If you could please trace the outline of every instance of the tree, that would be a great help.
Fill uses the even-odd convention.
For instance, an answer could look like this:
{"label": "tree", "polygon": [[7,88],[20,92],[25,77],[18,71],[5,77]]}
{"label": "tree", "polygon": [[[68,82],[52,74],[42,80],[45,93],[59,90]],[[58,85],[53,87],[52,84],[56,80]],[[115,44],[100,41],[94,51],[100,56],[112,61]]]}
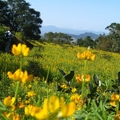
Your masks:
{"label": "tree", "polygon": [[22,32],[25,37],[31,39],[39,39],[40,37],[40,33],[41,33],[40,29],[42,22],[41,18],[40,17],[40,12],[36,11],[32,8],[30,8],[30,4],[28,3],[24,0],[7,0],[7,2],[4,2],[4,4],[7,3],[7,6],[4,7],[7,9],[4,9],[8,12],[4,12],[3,9],[1,14],[0,12],[0,15],[4,13],[3,12],[5,13],[3,17],[4,21],[0,20],[0,22],[2,25],[9,26],[13,31],[18,32]]}
{"label": "tree", "polygon": [[114,41],[112,39],[111,35],[107,35],[103,34],[104,35],[100,35],[96,40],[97,46],[96,44],[96,49],[105,50],[105,51],[109,51],[113,52],[114,50]]}
{"label": "tree", "polygon": [[91,47],[95,47],[96,43],[90,36],[87,36],[84,40],[83,46],[86,47],[90,46]]}
{"label": "tree", "polygon": [[7,2],[5,1],[0,0],[0,25],[3,25],[8,23],[8,21],[6,19],[6,15],[8,12]]}
{"label": "tree", "polygon": [[78,38],[80,39],[77,39],[77,45],[82,46],[83,46],[84,40],[82,38]]}
{"label": "tree", "polygon": [[110,31],[109,34],[114,42],[113,43],[114,48],[113,46],[113,48],[115,52],[120,52],[120,24],[118,23],[114,23],[116,22],[112,23],[104,29],[108,29]]}
{"label": "tree", "polygon": [[56,33],[50,32],[44,34],[44,39],[48,41],[49,42],[53,42],[59,44],[70,44],[72,40],[73,40],[71,36],[68,35],[63,33],[59,33],[55,32]]}
{"label": "tree", "polygon": [[104,29],[111,31],[110,32],[109,34],[116,35],[120,35],[120,24],[115,22],[113,23],[112,23],[108,26]]}

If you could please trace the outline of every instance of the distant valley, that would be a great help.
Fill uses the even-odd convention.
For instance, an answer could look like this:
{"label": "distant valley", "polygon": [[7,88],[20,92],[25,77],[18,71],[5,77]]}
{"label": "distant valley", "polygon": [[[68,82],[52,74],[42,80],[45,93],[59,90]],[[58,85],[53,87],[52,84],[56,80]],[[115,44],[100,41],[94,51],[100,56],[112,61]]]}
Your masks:
{"label": "distant valley", "polygon": [[71,36],[75,39],[82,38],[87,38],[85,37],[89,36],[93,39],[97,39],[98,38],[100,34],[108,34],[101,31],[97,32],[95,31],[81,30],[70,29],[62,28],[57,27],[52,25],[47,25],[49,26],[42,26],[41,29],[41,34],[44,35],[46,33],[51,32],[56,33],[54,32],[59,32],[67,34],[70,36]]}

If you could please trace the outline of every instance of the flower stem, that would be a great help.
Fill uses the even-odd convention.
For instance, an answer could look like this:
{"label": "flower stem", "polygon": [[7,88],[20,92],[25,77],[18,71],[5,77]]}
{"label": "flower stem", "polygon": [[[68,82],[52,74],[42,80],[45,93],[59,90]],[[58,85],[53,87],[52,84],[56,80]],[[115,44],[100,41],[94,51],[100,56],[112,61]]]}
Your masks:
{"label": "flower stem", "polygon": [[82,82],[82,99],[84,99],[85,95],[84,96],[85,90],[85,80],[86,68],[86,59],[84,62],[84,74],[83,72],[84,76],[84,80]]}
{"label": "flower stem", "polygon": [[15,102],[16,100],[19,88],[20,81],[17,81],[17,83],[15,93]]}

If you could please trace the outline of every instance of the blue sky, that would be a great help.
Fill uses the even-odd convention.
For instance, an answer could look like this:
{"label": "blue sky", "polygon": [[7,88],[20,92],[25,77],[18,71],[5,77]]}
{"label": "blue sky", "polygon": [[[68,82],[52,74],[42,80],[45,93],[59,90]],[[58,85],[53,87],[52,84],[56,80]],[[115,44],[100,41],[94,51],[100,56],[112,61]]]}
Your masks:
{"label": "blue sky", "polygon": [[41,16],[40,16],[43,21],[42,26],[45,25],[53,25],[62,28],[67,28],[79,30],[83,30],[102,31],[106,31],[105,28],[106,27],[112,23],[114,22],[119,23],[120,23],[120,12],[119,14],[120,8],[120,0],[26,0],[26,2],[30,3],[31,6],[29,7],[33,8],[41,13]]}

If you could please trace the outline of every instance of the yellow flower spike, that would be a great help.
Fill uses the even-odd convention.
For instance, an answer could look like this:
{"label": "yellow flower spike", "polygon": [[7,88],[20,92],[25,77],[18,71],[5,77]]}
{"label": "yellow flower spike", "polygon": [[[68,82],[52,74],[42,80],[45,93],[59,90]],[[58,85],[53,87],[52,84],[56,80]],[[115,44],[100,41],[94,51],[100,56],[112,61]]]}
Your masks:
{"label": "yellow flower spike", "polygon": [[15,97],[13,97],[9,96],[5,98],[3,102],[5,106],[13,106],[13,105],[15,101]]}
{"label": "yellow flower spike", "polygon": [[65,118],[69,117],[73,115],[76,109],[76,104],[73,102],[68,103],[70,104],[63,106],[65,107],[61,108],[61,113],[60,111],[57,117],[60,118],[64,118],[65,116]]}
{"label": "yellow flower spike", "polygon": [[24,44],[19,43],[17,46],[15,45],[12,46],[12,53],[16,56],[22,54],[24,56],[28,56],[30,49]]}
{"label": "yellow flower spike", "polygon": [[60,104],[59,99],[57,96],[51,96],[48,104],[49,111],[52,113],[55,113],[59,108],[60,106],[59,102]]}
{"label": "yellow flower spike", "polygon": [[77,58],[79,59],[83,59],[92,60],[92,62],[95,58],[95,54],[93,54],[89,51],[84,51],[84,52],[80,54],[81,53],[77,53]]}

